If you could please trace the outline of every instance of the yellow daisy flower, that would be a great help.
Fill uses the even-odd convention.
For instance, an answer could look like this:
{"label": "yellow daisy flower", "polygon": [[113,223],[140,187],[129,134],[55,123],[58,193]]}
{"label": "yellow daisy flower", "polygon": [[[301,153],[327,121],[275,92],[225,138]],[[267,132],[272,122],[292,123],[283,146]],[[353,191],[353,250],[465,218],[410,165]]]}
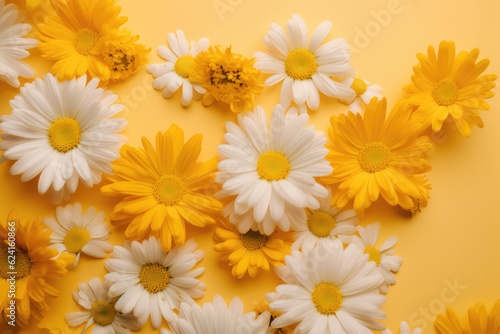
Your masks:
{"label": "yellow daisy flower", "polygon": [[457,314],[453,309],[449,308],[446,310],[446,314],[442,314],[438,315],[434,324],[437,334],[495,334],[500,333],[500,298],[495,304],[491,312],[488,314],[487,309],[484,303],[477,303],[474,307],[469,309],[468,314],[468,320],[463,326]]}
{"label": "yellow daisy flower", "polygon": [[[37,219],[25,223],[21,223],[15,210],[12,210],[8,216],[7,221],[0,224],[0,308],[4,322],[12,320],[8,317],[11,313],[10,307],[15,300],[15,324],[23,328],[28,324],[28,320],[33,318],[40,320],[43,314],[49,307],[45,300],[47,296],[57,296],[59,291],[45,280],[49,278],[63,277],[67,271],[66,267],[74,263],[75,257],[67,253],[59,254],[58,250],[50,247],[50,239],[51,231],[46,229]],[[12,277],[15,277],[15,299],[9,298],[9,293]],[[11,272],[17,272],[12,276]]]}
{"label": "yellow daisy flower", "polygon": [[254,68],[255,58],[248,59],[242,55],[231,52],[231,47],[225,49],[225,51],[219,46],[211,47],[206,51],[200,52],[195,59],[195,65],[192,73],[189,79],[193,83],[199,84],[206,92],[202,99],[202,104],[206,106],[210,105],[216,100],[230,105],[231,110],[236,113],[241,112],[245,112],[254,108],[254,95],[259,95],[263,87],[263,82],[259,80],[260,71]]}
{"label": "yellow daisy flower", "polygon": [[216,158],[205,162],[197,162],[201,149],[202,134],[194,135],[184,144],[184,133],[175,123],[165,133],[159,132],[156,137],[156,150],[146,138],[142,138],[143,148],[133,148],[127,145],[123,147],[120,158],[114,162],[114,175],[109,177],[112,183],[101,188],[104,194],[119,197],[123,200],[115,207],[110,217],[114,225],[129,224],[124,234],[128,239],[142,240],[152,235],[161,239],[162,250],[169,251],[172,247],[172,239],[177,246],[183,245],[186,238],[185,220],[196,227],[203,227],[216,221],[212,217],[222,209],[222,204],[211,196],[213,185],[215,178]]}
{"label": "yellow daisy flower", "polygon": [[67,80],[81,76],[87,72],[92,76],[105,81],[109,80],[111,73],[110,67],[98,53],[99,44],[109,39],[108,33],[114,29],[117,29],[127,21],[127,17],[118,17],[121,8],[115,5],[115,0],[51,0],[52,7],[54,8],[55,14],[47,19],[46,23],[38,25],[39,31],[37,37],[41,42],[38,46],[41,51],[43,58],[56,61],[51,70],[61,80]]}
{"label": "yellow daisy flower", "polygon": [[256,276],[259,268],[270,271],[270,264],[278,268],[283,261],[286,255],[290,254],[291,240],[287,233],[277,230],[268,236],[257,231],[250,230],[246,233],[242,234],[237,231],[232,224],[227,224],[223,221],[224,228],[216,228],[214,236],[216,243],[214,247],[215,251],[222,253],[222,260],[227,262],[232,268],[232,275],[240,279],[248,272],[249,276],[253,278]]}
{"label": "yellow daisy flower", "polygon": [[496,75],[481,75],[489,65],[489,59],[484,59],[476,63],[480,51],[476,48],[469,52],[463,51],[455,55],[455,44],[451,42],[441,41],[437,54],[431,45],[428,49],[428,55],[416,54],[420,62],[418,66],[414,67],[413,84],[403,88],[405,92],[410,94],[409,100],[411,105],[418,107],[412,117],[425,123],[426,127],[431,126],[434,132],[440,131],[445,121],[449,118],[464,136],[469,136],[471,127],[475,125],[482,128],[483,124],[477,110],[489,110],[490,106],[483,100],[491,97],[495,94],[490,91],[495,85]]}
{"label": "yellow daisy flower", "polygon": [[[259,316],[265,312],[269,312],[271,316],[270,319],[269,324],[276,318],[282,314],[283,313],[272,310],[269,306],[270,303],[266,300],[264,299],[262,300],[254,306],[254,312]],[[276,328],[272,327],[269,325],[269,327],[267,331],[266,330],[266,334],[292,334],[296,326],[295,325],[291,325],[280,328]]]}
{"label": "yellow daisy flower", "polygon": [[341,208],[345,206],[352,200],[354,209],[360,213],[367,208],[381,196],[390,204],[394,206],[398,205],[405,209],[410,210],[414,208],[414,199],[429,198],[427,187],[421,182],[421,174],[430,171],[431,167],[425,158],[425,154],[432,146],[429,137],[419,135],[421,124],[408,121],[410,109],[405,101],[397,104],[386,120],[386,99],[379,101],[373,99],[367,107],[364,116],[350,112],[346,115],[332,116],[329,132],[330,141],[327,145],[330,151],[327,157],[333,168],[333,173],[322,179],[326,184],[335,185],[339,189],[333,192],[332,202]]}

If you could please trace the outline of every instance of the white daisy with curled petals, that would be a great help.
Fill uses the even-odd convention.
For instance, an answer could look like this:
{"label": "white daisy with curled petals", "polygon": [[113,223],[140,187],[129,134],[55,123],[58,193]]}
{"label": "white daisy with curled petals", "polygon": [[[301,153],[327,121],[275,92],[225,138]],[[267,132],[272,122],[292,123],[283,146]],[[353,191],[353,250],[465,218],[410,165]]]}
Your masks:
{"label": "white daisy with curled petals", "polygon": [[303,19],[295,13],[287,24],[287,33],[279,24],[271,23],[271,29],[264,38],[264,43],[270,53],[260,52],[255,52],[256,62],[255,67],[265,73],[272,74],[266,81],[266,85],[270,86],[283,81],[280,97],[280,104],[287,110],[293,100],[298,107],[300,112],[307,112],[307,107],[312,110],[318,109],[320,102],[319,91],[328,96],[344,100],[352,100],[355,96],[354,91],[347,86],[330,78],[345,75],[350,70],[349,59],[350,61],[349,47],[345,39],[339,38],[323,43],[333,24],[329,21],[325,21],[320,24],[309,39],[307,26]]}
{"label": "white daisy with curled petals", "polygon": [[385,296],[381,294],[378,288],[385,281],[374,263],[368,260],[368,256],[355,245],[349,245],[346,249],[339,239],[332,240],[328,239],[313,248],[303,248],[302,252],[295,250],[292,254],[285,257],[286,265],[274,269],[285,283],[276,287],[276,293],[267,293],[266,298],[270,303],[271,310],[283,313],[272,321],[271,327],[280,328],[298,323],[293,333],[350,334],[373,334],[372,330],[380,331],[386,329],[378,320],[385,319],[386,315],[380,308],[385,302]]}
{"label": "white daisy with curled petals", "polygon": [[93,79],[87,84],[87,76],[60,83],[52,74],[47,74],[44,79],[37,79],[21,88],[21,93],[9,102],[13,109],[11,115],[0,116],[0,125],[1,135],[0,150],[5,150],[4,157],[11,160],[16,160],[9,172],[14,175],[22,174],[21,181],[26,182],[39,175],[38,190],[41,195],[50,190],[53,202],[57,204],[75,192],[80,181],[89,188],[101,182],[103,172],[111,175],[113,166],[111,162],[120,157],[119,150],[126,140],[125,136],[118,134],[128,125],[126,120],[112,117],[122,110],[123,106],[119,104],[113,104],[118,97],[111,92],[97,87],[100,79]]}
{"label": "white daisy with curled petals", "polygon": [[161,334],[265,334],[268,326],[270,316],[269,312],[265,312],[258,316],[253,312],[243,314],[244,310],[244,306],[241,300],[236,296],[227,307],[226,303],[220,295],[216,295],[211,303],[205,303],[202,308],[196,304],[192,304],[182,303],[179,314],[174,314],[168,320],[171,330],[161,329]]}
{"label": "white daisy with curled petals", "polygon": [[106,241],[110,236],[110,230],[108,225],[105,221],[105,213],[96,211],[95,207],[89,207],[85,214],[82,214],[82,207],[80,203],[75,203],[74,205],[60,206],[56,208],[56,218],[51,216],[44,218],[44,224],[52,231],[51,238],[52,247],[62,252],[67,252],[75,255],[75,263],[70,268],[74,268],[78,263],[82,252],[90,256],[98,258],[105,258],[107,254],[112,251],[113,247],[110,243]]}
{"label": "white daisy with curled petals", "polygon": [[327,189],[315,181],[315,177],[329,175],[333,170],[325,158],[328,151],[324,146],[326,139],[323,132],[317,132],[313,125],[307,125],[310,117],[306,114],[298,115],[296,108],[292,108],[286,113],[281,105],[277,105],[273,111],[269,128],[264,110],[258,105],[253,112],[238,115],[238,125],[231,122],[226,123],[225,143],[218,146],[220,162],[216,182],[222,183],[222,189],[218,196],[228,198],[230,202],[223,212],[237,228],[240,233],[247,233],[250,229],[259,230],[261,234],[271,235],[277,225],[285,232],[306,218],[304,208],[318,209],[321,205],[317,199],[328,195]]}
{"label": "white daisy with curled petals", "polygon": [[370,84],[367,80],[362,79],[355,76],[355,72],[352,67],[351,70],[346,76],[339,78],[340,82],[350,87],[354,91],[356,95],[354,99],[343,101],[342,102],[349,104],[349,110],[355,113],[360,113],[364,110],[371,100],[375,97],[379,100],[383,99],[382,91],[382,87],[377,85]]}
{"label": "white daisy with curled petals", "polygon": [[[408,324],[409,323],[402,321],[400,327],[400,334],[422,334],[422,330],[419,328],[415,328],[412,333],[411,330]],[[381,334],[393,334],[389,329],[382,331]]]}
{"label": "white daisy with curled petals", "polygon": [[388,285],[396,285],[396,278],[393,273],[398,273],[403,262],[401,257],[394,255],[395,253],[394,247],[398,240],[397,236],[393,236],[388,239],[378,248],[375,248],[379,237],[381,224],[377,222],[367,225],[366,228],[357,225],[357,229],[360,236],[353,235],[349,236],[338,236],[345,244],[355,244],[367,254],[369,254],[369,259],[376,264],[381,274],[383,275],[385,282],[380,288],[381,292],[385,294],[388,292]]}
{"label": "white daisy with curled petals", "polygon": [[296,239],[291,248],[293,250],[298,250],[302,247],[311,247],[316,245],[327,239],[335,239],[339,235],[351,235],[357,231],[356,226],[359,220],[354,209],[343,211],[331,205],[332,195],[331,189],[329,188],[327,197],[319,199],[320,204],[320,208],[316,210],[306,209],[307,220],[301,221],[299,227],[295,229],[295,237]]}
{"label": "white daisy with curled petals", "polygon": [[74,301],[80,305],[85,311],[74,312],[66,314],[64,318],[70,327],[76,327],[85,323],[82,333],[86,331],[88,328],[92,327],[91,334],[130,334],[132,330],[137,332],[141,328],[132,314],[123,314],[116,310],[115,306],[117,297],[109,297],[109,282],[106,281],[102,282],[99,278],[95,277],[88,282],[81,283],[78,287],[78,291],[74,291],[72,294]]}
{"label": "white daisy with curled petals", "polygon": [[168,320],[174,314],[173,309],[179,310],[181,302],[185,302],[189,304],[195,304],[192,298],[201,298],[207,286],[196,278],[204,272],[205,268],[192,269],[204,256],[204,252],[196,249],[197,245],[192,238],[188,240],[183,246],[174,248],[168,252],[163,251],[159,241],[154,236],[140,243],[138,241],[126,242],[123,247],[115,245],[111,258],[105,262],[105,267],[110,272],[104,276],[110,283],[110,297],[119,297],[116,303],[116,309],[126,314],[133,312],[134,316],[138,318],[140,324],[144,325],[150,316],[152,325],[155,329],[159,328],[162,322],[162,317]]}
{"label": "white daisy with curled petals", "polygon": [[23,37],[30,32],[32,28],[28,23],[21,23],[22,17],[14,4],[5,4],[5,0],[0,0],[0,81],[4,81],[16,88],[20,87],[19,77],[30,78],[35,77],[36,73],[32,67],[25,63],[22,59],[26,58],[31,54],[26,50],[36,46],[40,41],[33,39]]}
{"label": "white daisy with curled petals", "polygon": [[157,51],[159,56],[168,61],[164,63],[151,64],[147,68],[148,72],[154,76],[153,87],[159,90],[163,90],[163,98],[169,99],[182,85],[182,91],[181,104],[185,107],[191,103],[193,98],[198,101],[206,91],[198,84],[191,83],[189,79],[195,64],[195,57],[202,51],[206,51],[209,46],[209,40],[206,38],[202,38],[197,42],[188,43],[181,30],[177,30],[176,34],[172,33],[168,33],[168,41],[169,47],[164,46],[160,46]]}

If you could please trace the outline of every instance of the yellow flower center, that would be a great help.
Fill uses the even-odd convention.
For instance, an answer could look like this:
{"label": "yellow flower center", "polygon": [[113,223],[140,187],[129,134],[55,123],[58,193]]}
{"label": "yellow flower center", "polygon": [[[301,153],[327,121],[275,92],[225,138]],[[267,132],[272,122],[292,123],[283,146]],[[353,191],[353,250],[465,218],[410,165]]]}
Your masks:
{"label": "yellow flower center", "polygon": [[97,43],[100,37],[98,33],[90,29],[86,28],[78,31],[75,39],[74,44],[76,51],[81,54],[86,56],[90,54],[92,50]]}
{"label": "yellow flower center", "polygon": [[327,212],[321,211],[315,211],[308,217],[307,221],[307,225],[310,232],[319,238],[328,237],[335,226],[335,218]]}
{"label": "yellow flower center", "polygon": [[459,91],[458,87],[454,81],[447,79],[442,79],[435,85],[432,91],[432,95],[436,103],[441,106],[448,106],[454,104],[458,96],[458,91]]}
{"label": "yellow flower center", "polygon": [[80,142],[81,136],[81,131],[80,127],[79,122],[74,119],[63,117],[59,118],[52,122],[48,132],[49,142],[54,149],[61,153],[65,153],[77,147]]}
{"label": "yellow flower center", "polygon": [[378,142],[371,142],[364,147],[360,152],[358,156],[358,160],[360,167],[369,173],[374,173],[380,171],[384,169],[388,166],[391,161],[391,153],[388,147],[384,143]]}
{"label": "yellow flower center", "polygon": [[367,89],[368,86],[367,85],[362,79],[356,78],[355,78],[351,86],[351,87],[355,92],[357,97],[359,97],[365,93]]}
{"label": "yellow flower center", "polygon": [[195,58],[191,56],[183,56],[179,58],[178,58],[176,62],[175,61],[174,69],[177,74],[181,77],[186,79],[190,76],[195,65]]}
{"label": "yellow flower center", "polygon": [[104,327],[110,325],[113,321],[116,315],[115,304],[104,300],[100,300],[92,304],[91,309],[91,314],[94,321],[97,324]]}
{"label": "yellow flower center", "polygon": [[153,187],[153,193],[158,202],[165,205],[170,206],[177,204],[181,200],[183,196],[186,192],[183,181],[179,178],[175,176],[171,175],[166,175],[168,176],[163,176],[157,181]]}
{"label": "yellow flower center", "polygon": [[288,161],[284,155],[280,153],[271,151],[265,153],[260,156],[257,162],[257,172],[260,178],[268,181],[269,182],[285,179],[288,175],[290,171],[290,165]]}
{"label": "yellow flower center", "polygon": [[64,238],[64,244],[69,253],[76,253],[80,252],[90,239],[90,233],[84,229],[80,228],[74,228],[67,232]]}
{"label": "yellow flower center", "polygon": [[371,246],[367,246],[364,251],[365,254],[369,254],[369,261],[372,261],[376,263],[378,267],[378,264],[379,266],[381,259],[381,255],[377,248]]}
{"label": "yellow flower center", "polygon": [[325,315],[329,315],[333,314],[339,310],[342,303],[342,295],[339,289],[334,285],[330,283],[320,283],[315,289],[312,294],[312,300],[315,305],[318,312]]}
{"label": "yellow flower center", "polygon": [[141,283],[144,288],[145,289],[152,294],[154,294],[162,291],[168,286],[170,279],[170,275],[167,268],[159,264],[151,264],[151,263],[143,266],[140,272],[139,277]]}
{"label": "yellow flower center", "polygon": [[268,240],[268,236],[260,234],[258,231],[255,231],[251,230],[246,233],[240,235],[240,238],[244,247],[247,249],[252,251],[260,249],[266,244]]}
{"label": "yellow flower center", "polygon": [[[0,275],[3,279],[7,279],[14,275],[17,279],[21,279],[31,274],[32,264],[27,252],[23,250],[19,249],[9,249],[3,242],[0,246]],[[18,273],[13,275],[12,275],[8,272],[13,273]]]}
{"label": "yellow flower center", "polygon": [[315,74],[318,67],[316,59],[312,53],[306,49],[298,49],[290,52],[287,57],[285,61],[285,69],[288,76],[296,80],[301,80],[310,79]]}

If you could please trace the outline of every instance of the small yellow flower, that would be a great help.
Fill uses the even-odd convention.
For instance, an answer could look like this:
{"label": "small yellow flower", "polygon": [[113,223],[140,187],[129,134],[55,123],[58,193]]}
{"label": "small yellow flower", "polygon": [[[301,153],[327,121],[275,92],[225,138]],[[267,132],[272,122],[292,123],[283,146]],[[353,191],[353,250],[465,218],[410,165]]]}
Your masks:
{"label": "small yellow flower", "polygon": [[[282,313],[272,310],[269,306],[270,303],[266,300],[264,299],[257,303],[254,308],[254,311],[258,316],[265,312],[269,312],[271,315],[269,324],[273,321],[276,317],[280,316]],[[267,329],[266,334],[292,334],[296,326],[295,325],[291,325],[284,327],[280,328],[276,328],[272,327],[269,325],[268,331]]]}
{"label": "small yellow flower", "polygon": [[463,324],[457,314],[453,309],[449,308],[446,310],[446,314],[442,314],[438,315],[434,324],[437,334],[495,334],[500,333],[500,298],[495,304],[491,312],[488,314],[487,309],[484,303],[478,303],[472,308],[468,309],[468,321]]}
{"label": "small yellow flower", "polygon": [[483,124],[477,110],[489,110],[490,106],[483,100],[494,95],[491,90],[495,85],[496,75],[481,75],[489,65],[489,59],[484,59],[476,63],[480,51],[476,48],[469,52],[463,51],[455,55],[455,44],[451,42],[441,41],[437,54],[432,46],[428,46],[428,56],[420,53],[416,55],[420,62],[414,69],[414,74],[412,78],[413,84],[403,88],[405,92],[410,94],[409,101],[412,106],[418,107],[411,117],[426,124],[426,128],[431,125],[434,132],[439,132],[447,119],[452,120],[463,136],[469,136],[471,127],[476,126],[482,128]]}
{"label": "small yellow flower", "polygon": [[242,55],[231,52],[231,47],[226,48],[224,52],[221,46],[215,47],[210,47],[209,50],[202,52],[196,57],[193,72],[189,78],[191,82],[198,84],[207,91],[202,99],[203,105],[207,106],[211,104],[216,100],[230,105],[231,110],[236,113],[241,112],[245,112],[254,108],[254,95],[259,95],[263,87],[263,82],[259,80],[260,71],[254,68],[255,58],[248,59]]}

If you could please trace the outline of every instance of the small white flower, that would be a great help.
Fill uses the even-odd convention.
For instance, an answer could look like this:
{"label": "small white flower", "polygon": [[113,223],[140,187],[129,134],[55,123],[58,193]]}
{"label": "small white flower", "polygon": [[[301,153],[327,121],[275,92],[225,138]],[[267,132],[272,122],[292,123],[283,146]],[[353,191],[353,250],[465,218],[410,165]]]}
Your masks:
{"label": "small white flower", "polygon": [[279,24],[271,23],[271,29],[264,38],[264,43],[270,53],[256,52],[255,56],[257,60],[255,67],[265,73],[273,74],[265,81],[266,85],[271,86],[283,80],[280,97],[280,103],[285,109],[289,108],[291,101],[295,102],[301,112],[307,112],[307,107],[313,110],[319,109],[320,99],[319,91],[328,96],[344,100],[352,100],[355,96],[354,91],[344,84],[335,81],[330,77],[344,76],[350,69],[349,62],[350,58],[348,45],[345,39],[338,38],[322,44],[329,33],[332,25],[331,21],[325,21],[320,24],[309,39],[307,26],[303,19],[295,13],[287,24],[287,33]]}
{"label": "small white flower", "polygon": [[29,24],[21,23],[22,18],[17,9],[16,5],[12,4],[5,5],[5,0],[0,0],[0,81],[5,81],[10,85],[18,89],[20,84],[18,77],[31,78],[35,77],[36,73],[32,67],[25,63],[22,59],[26,58],[31,54],[26,50],[34,47],[39,43],[37,40],[23,37],[30,32],[32,28]]}
{"label": "small white flower", "polygon": [[82,252],[90,256],[101,258],[105,258],[107,252],[111,252],[113,247],[110,243],[106,241],[110,236],[110,230],[105,220],[105,213],[96,211],[95,207],[89,207],[85,214],[82,215],[82,207],[80,203],[75,203],[74,205],[60,206],[56,208],[56,218],[49,216],[44,219],[44,224],[52,231],[51,238],[52,247],[62,252],[68,252],[75,255],[75,263],[69,268],[74,268],[78,264],[80,256]]}
{"label": "small white flower", "polygon": [[388,285],[396,285],[396,276],[392,273],[397,273],[399,271],[403,261],[401,257],[394,255],[395,251],[393,248],[399,239],[395,236],[388,239],[377,249],[376,247],[380,232],[380,222],[376,222],[365,227],[357,226],[357,229],[360,237],[355,235],[347,236],[338,236],[345,244],[355,244],[366,253],[369,254],[369,259],[376,264],[381,274],[383,275],[385,282],[380,288],[381,292],[385,294],[388,292]]}
{"label": "small white flower", "polygon": [[362,109],[366,108],[366,105],[375,97],[379,100],[383,98],[382,91],[382,87],[375,85],[370,84],[368,81],[355,77],[355,72],[352,67],[350,71],[346,76],[339,78],[342,83],[349,87],[355,92],[356,96],[352,100],[347,100],[341,101],[349,104],[349,110],[355,113],[361,113]]}
{"label": "small white flower", "polygon": [[82,333],[88,328],[94,325],[92,329],[91,333],[96,334],[102,334],[106,333],[111,334],[115,333],[120,334],[130,334],[132,330],[137,332],[141,328],[132,314],[123,314],[115,309],[116,298],[109,297],[109,282],[103,281],[96,277],[87,282],[81,283],[78,287],[79,291],[74,291],[72,294],[74,301],[86,310],[85,311],[73,312],[65,315],[65,319],[70,327],[75,327],[85,323]]}
{"label": "small white flower", "polygon": [[265,312],[256,318],[256,314],[253,312],[243,314],[244,305],[238,297],[233,298],[228,308],[222,296],[216,295],[211,303],[205,303],[202,308],[196,304],[192,304],[182,303],[179,314],[173,314],[168,320],[171,331],[166,329],[161,329],[161,334],[265,334],[269,323],[269,312]]}
{"label": "small white flower", "polygon": [[[409,323],[402,321],[400,327],[400,334],[412,334],[412,333],[408,324]],[[422,332],[423,331],[419,328],[415,328],[413,331],[413,334],[421,334]],[[393,333],[389,330],[387,329],[383,331],[382,330],[381,334],[391,334]]]}
{"label": "small white flower", "polygon": [[134,241],[132,243],[126,242],[123,247],[115,245],[111,258],[105,262],[105,266],[109,273],[105,275],[106,280],[110,281],[110,296],[119,298],[116,304],[116,309],[126,314],[132,312],[141,325],[145,324],[150,316],[153,328],[158,329],[162,322],[162,316],[166,319],[174,314],[173,309],[180,309],[181,302],[195,304],[192,298],[202,298],[206,285],[197,279],[206,269],[202,267],[191,270],[204,256],[204,252],[200,250],[195,250],[197,246],[193,239],[188,239],[183,247],[175,247],[167,253],[163,251],[159,242],[154,236],[142,242]]}
{"label": "small white flower", "polygon": [[156,78],[153,82],[153,87],[159,90],[163,89],[163,98],[169,99],[182,85],[182,91],[181,104],[185,107],[191,103],[193,98],[198,101],[206,91],[198,84],[194,84],[189,81],[189,77],[195,64],[195,57],[202,51],[206,51],[209,46],[209,40],[206,38],[202,38],[197,42],[188,43],[181,30],[177,30],[176,34],[172,33],[168,33],[168,38],[169,48],[163,45],[159,47],[157,51],[159,56],[168,61],[167,62],[148,65],[147,70]]}

